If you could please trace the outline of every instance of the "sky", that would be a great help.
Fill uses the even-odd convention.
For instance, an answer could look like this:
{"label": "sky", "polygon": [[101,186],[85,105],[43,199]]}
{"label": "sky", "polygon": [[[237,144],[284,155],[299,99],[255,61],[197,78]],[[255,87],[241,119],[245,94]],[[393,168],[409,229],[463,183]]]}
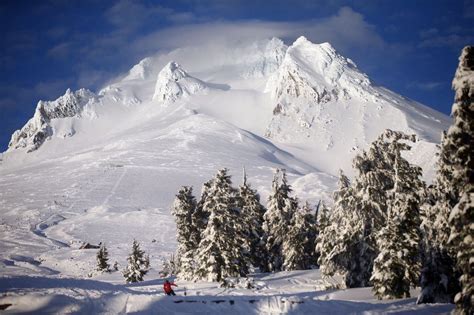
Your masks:
{"label": "sky", "polygon": [[289,44],[302,34],[315,43],[328,41],[343,55],[353,60],[363,72],[367,73],[373,82],[449,115],[453,100],[451,85],[461,48],[474,42],[474,0],[329,0],[325,1],[311,0],[255,0],[249,1],[227,0],[133,0],[108,1],[104,0],[1,0],[0,8],[0,152],[6,150],[12,133],[23,126],[32,116],[39,100],[54,100],[70,88],[74,90],[82,87],[97,91],[119,75],[124,73],[144,57],[188,45],[214,40],[232,39],[236,40],[279,37]]}

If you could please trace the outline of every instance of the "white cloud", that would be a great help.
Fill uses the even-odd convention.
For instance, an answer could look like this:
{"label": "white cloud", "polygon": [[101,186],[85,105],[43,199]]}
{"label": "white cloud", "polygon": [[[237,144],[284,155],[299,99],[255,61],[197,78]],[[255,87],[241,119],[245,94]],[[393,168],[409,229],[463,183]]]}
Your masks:
{"label": "white cloud", "polygon": [[[108,20],[115,28],[108,34],[76,34],[70,41],[74,47],[59,46],[52,48],[50,55],[66,51],[61,49],[70,48],[78,57],[76,67],[78,85],[93,88],[97,88],[120,73],[128,70],[142,58],[159,53],[165,53],[180,47],[205,45],[212,46],[217,50],[222,49],[232,44],[265,38],[278,37],[290,44],[298,37],[302,35],[317,43],[328,41],[343,54],[352,57],[357,54],[367,56],[393,50],[384,48],[390,47],[380,36],[374,26],[367,22],[363,15],[348,7],[342,7],[333,15],[325,18],[293,22],[281,22],[256,20],[234,21],[221,20],[202,22],[198,22],[192,13],[179,12],[159,6],[126,0],[120,0],[104,14]],[[165,19],[178,23],[166,28],[150,29],[144,35],[138,32],[137,28],[150,27],[155,24],[145,21],[161,15]]]}
{"label": "white cloud", "polygon": [[238,42],[245,40],[278,37],[288,41],[292,41],[303,34],[314,42],[330,42],[339,49],[382,49],[386,44],[372,25],[367,22],[362,15],[347,7],[343,7],[333,16],[327,18],[307,21],[293,22],[245,21],[219,21],[170,27],[136,38],[128,48],[136,55],[164,50],[169,50],[179,47],[201,45],[207,43],[224,43],[230,41]]}
{"label": "white cloud", "polygon": [[432,81],[434,82],[414,82],[407,85],[408,88],[412,88],[426,91],[430,91],[435,90],[444,85],[448,83],[443,82],[435,81],[437,82]]}

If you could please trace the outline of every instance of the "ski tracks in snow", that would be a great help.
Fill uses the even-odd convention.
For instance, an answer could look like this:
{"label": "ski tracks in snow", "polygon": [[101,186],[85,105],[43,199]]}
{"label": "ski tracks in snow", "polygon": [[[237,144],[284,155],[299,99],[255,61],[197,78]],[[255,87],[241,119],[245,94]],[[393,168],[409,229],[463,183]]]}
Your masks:
{"label": "ski tracks in snow", "polygon": [[115,183],[110,192],[103,201],[102,206],[108,205],[109,202],[112,196],[113,197],[115,194],[117,189],[121,183],[127,172],[127,168],[124,166],[121,168],[123,169],[121,174],[120,176]]}

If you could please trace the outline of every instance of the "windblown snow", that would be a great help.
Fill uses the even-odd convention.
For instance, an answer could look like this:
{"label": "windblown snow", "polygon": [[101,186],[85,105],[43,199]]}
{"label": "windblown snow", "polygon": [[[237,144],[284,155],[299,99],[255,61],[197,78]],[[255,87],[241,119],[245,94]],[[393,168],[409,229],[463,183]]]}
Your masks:
{"label": "windblown snow", "polygon": [[[176,290],[182,295],[186,286],[188,295],[178,304],[159,295],[161,282],[158,275],[162,261],[174,252],[176,246],[174,221],[169,210],[175,195],[181,185],[192,185],[198,196],[202,184],[213,176],[220,167],[230,168],[235,186],[241,182],[241,169],[245,167],[250,181],[262,196],[263,205],[270,188],[273,169],[286,168],[295,194],[302,200],[314,203],[322,199],[330,203],[338,169],[351,173],[351,159],[387,128],[415,134],[418,139],[408,158],[423,168],[425,180],[433,177],[436,145],[450,121],[446,116],[375,84],[349,59],[342,56],[328,43],[315,44],[300,36],[290,47],[277,38],[222,47],[204,46],[187,47],[143,59],[127,73],[96,93],[83,89],[73,92],[69,90],[55,101],[40,101],[32,118],[12,136],[10,143],[0,162],[0,228],[1,304],[13,304],[6,312],[146,312],[155,313],[157,308],[184,313],[314,313],[328,314],[406,312],[431,314],[449,312],[451,306],[415,306],[413,300],[378,303],[367,288],[342,291],[322,291],[326,284],[316,271],[255,275],[256,289],[221,289],[210,283],[187,283]],[[122,269],[134,238],[150,256],[152,270],[144,283],[124,286],[120,273],[104,275],[94,273],[95,250],[78,249],[84,243],[106,242],[111,257]]]}

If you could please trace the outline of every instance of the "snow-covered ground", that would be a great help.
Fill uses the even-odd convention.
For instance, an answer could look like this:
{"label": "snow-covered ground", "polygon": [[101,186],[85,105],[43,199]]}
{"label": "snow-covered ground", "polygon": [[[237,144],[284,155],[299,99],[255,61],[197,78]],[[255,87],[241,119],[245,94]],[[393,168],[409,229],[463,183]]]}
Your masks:
{"label": "snow-covered ground", "polygon": [[[383,302],[375,301],[369,288],[341,291],[325,291],[318,271],[255,275],[256,289],[222,289],[211,283],[179,283],[178,293],[181,297],[165,297],[161,295],[162,280],[158,274],[162,264],[176,249],[176,229],[170,209],[175,194],[182,185],[193,185],[195,197],[199,197],[201,185],[223,167],[229,167],[235,187],[242,181],[242,167],[246,169],[250,184],[258,190],[265,205],[274,169],[283,167],[288,171],[289,181],[300,200],[316,204],[320,199],[330,203],[335,188],[337,169],[341,168],[350,173],[351,159],[387,128],[416,133],[420,139],[409,154],[410,160],[424,167],[426,179],[432,178],[435,147],[441,132],[450,121],[443,115],[373,84],[349,61],[340,56],[327,44],[316,46],[302,38],[289,48],[277,39],[241,44],[235,46],[189,47],[144,59],[128,73],[97,93],[85,91],[69,92],[56,101],[39,103],[35,116],[13,137],[12,146],[0,158],[0,305],[12,304],[5,312],[64,313],[70,312],[91,313],[149,312],[154,313],[308,313],[313,314],[424,313],[428,314],[447,313],[452,307],[448,305],[415,306],[414,299]],[[152,269],[144,283],[126,286],[119,272],[100,275],[94,272],[96,250],[79,249],[83,243],[97,244],[104,241],[109,250],[111,262],[117,261],[121,270],[135,238],[150,256]]]}
{"label": "snow-covered ground", "polygon": [[448,314],[452,309],[451,305],[438,304],[432,305],[415,305],[416,298],[386,301],[379,301],[374,298],[369,288],[341,290],[325,290],[318,270],[282,272],[272,274],[261,274],[250,276],[254,288],[247,289],[243,281],[234,288],[222,288],[214,283],[198,283],[177,282],[178,286],[175,290],[177,297],[165,296],[162,290],[163,280],[154,272],[147,276],[147,280],[137,284],[124,285],[122,276],[117,272],[85,278],[44,276],[32,277],[20,276],[4,279],[0,282],[0,291],[5,293],[0,299],[0,305],[12,304],[5,312],[5,314],[26,312],[39,313],[75,313],[90,314],[94,313],[121,314],[273,314],[427,314]]}

